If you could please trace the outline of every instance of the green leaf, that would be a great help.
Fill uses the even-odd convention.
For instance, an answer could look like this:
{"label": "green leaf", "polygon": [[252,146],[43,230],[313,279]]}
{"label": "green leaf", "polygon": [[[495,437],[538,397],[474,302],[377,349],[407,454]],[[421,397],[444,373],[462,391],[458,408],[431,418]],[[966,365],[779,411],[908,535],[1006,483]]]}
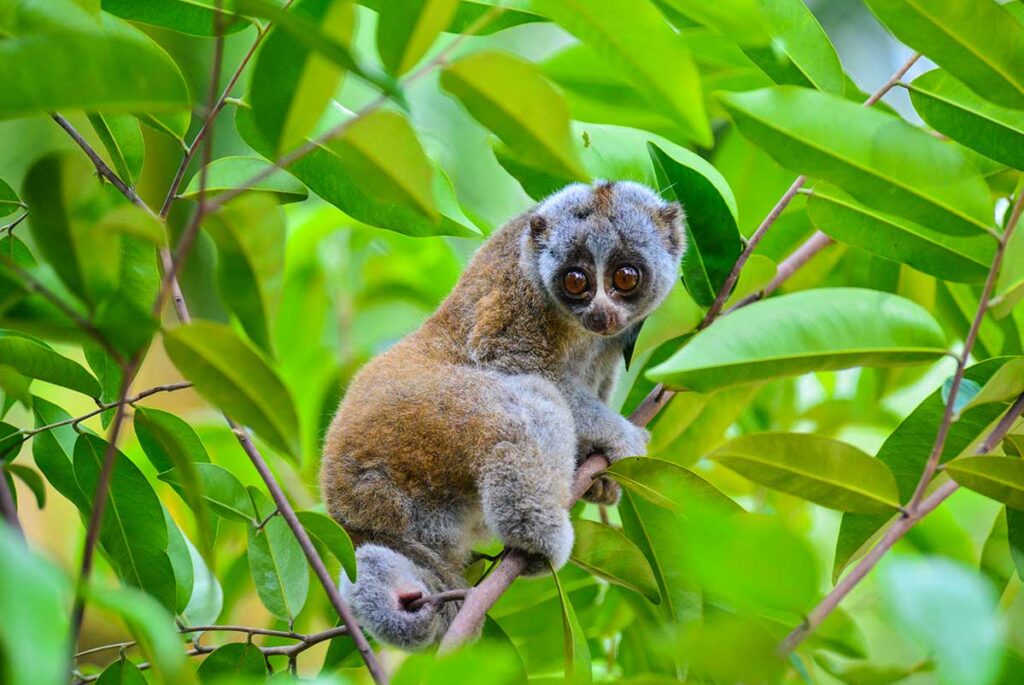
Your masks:
{"label": "green leaf", "polygon": [[106,114],[92,113],[88,115],[89,121],[104,147],[116,173],[129,186],[134,187],[142,171],[145,151],[143,138],[139,122],[136,118],[129,114]]}
{"label": "green leaf", "polygon": [[1024,108],[1024,72],[1019,68],[1024,61],[1024,26],[999,2],[962,2],[958,0],[866,0],[866,4],[876,16],[899,40],[928,57],[970,88],[990,100],[1007,107]]}
{"label": "green leaf", "polygon": [[299,521],[313,539],[319,542],[337,558],[351,581],[356,581],[356,570],[355,549],[350,537],[343,527],[332,518],[319,512],[311,511],[301,511],[296,513]]}
{"label": "green leaf", "polygon": [[[958,409],[958,413],[986,403],[1013,401],[1024,392],[1024,358],[1010,358],[984,385],[979,387],[975,393],[971,395],[964,407]],[[974,382],[966,379],[961,383],[962,387]]]}
{"label": "green leaf", "polygon": [[686,212],[687,247],[682,260],[683,277],[688,291],[698,304],[705,307],[710,306],[723,286],[742,250],[735,200],[727,183],[718,171],[698,155],[680,148],[670,154],[649,142],[648,148],[663,196],[680,202]]}
{"label": "green leaf", "polygon": [[[206,36],[214,36],[218,33],[229,34],[243,30],[248,26],[248,22],[227,12],[218,12],[214,0],[102,0],[103,10],[127,20],[168,29],[189,35]],[[218,27],[218,13],[220,26]]]}
{"label": "green leaf", "polygon": [[192,683],[191,674],[187,672],[185,657],[180,636],[174,624],[173,616],[150,595],[131,587],[111,589],[94,584],[85,588],[85,594],[90,604],[120,616],[136,640],[162,683]]}
{"label": "green leaf", "polygon": [[656,310],[644,320],[633,351],[633,357],[638,358],[642,353],[656,348],[663,343],[691,332],[700,324],[704,314],[680,280],[675,285],[668,296]]}
{"label": "green leaf", "polygon": [[685,122],[685,126],[692,131],[696,142],[705,147],[712,145],[711,132],[702,97],[700,77],[692,56],[661,14],[650,3],[625,0],[535,0],[530,7],[559,24],[590,47],[621,73],[628,75],[638,90],[646,95],[651,105],[672,120]]}
{"label": "green leaf", "polygon": [[927,653],[933,654],[940,682],[961,685],[987,685],[994,682],[1000,670],[1004,648],[1004,638],[996,597],[990,585],[975,571],[953,561],[940,557],[894,557],[878,569],[883,604],[893,618],[896,630],[920,643]]}
{"label": "green leaf", "polygon": [[917,673],[930,670],[930,662],[924,661],[909,666],[893,665],[880,665],[863,661],[841,662],[823,653],[817,653],[814,660],[830,675],[848,685],[892,685],[904,680]]}
{"label": "green leaf", "polygon": [[198,321],[165,333],[164,346],[170,358],[187,379],[192,381],[197,391],[213,404],[253,430],[275,448],[293,456],[299,454],[298,420],[290,394],[281,380],[260,355],[226,325],[205,321]]}
{"label": "green leaf", "polygon": [[[908,502],[913,493],[933,447],[937,430],[945,410],[942,388],[938,388],[914,409],[887,438],[875,457],[888,466],[896,479],[900,502]],[[982,405],[966,411],[951,426],[940,462],[944,463],[962,454],[986,432],[1005,410],[1005,404],[994,403]],[[848,513],[844,515],[837,540],[833,576],[837,577],[858,552],[891,517]],[[996,358],[968,367],[964,378],[982,386],[1007,362],[1007,358]]]}
{"label": "green leaf", "polygon": [[932,128],[992,159],[1018,169],[1024,169],[1024,112],[994,104],[972,91],[943,70],[932,70],[918,77],[907,87],[915,109]]}
{"label": "green leaf", "polygon": [[190,125],[191,115],[187,110],[183,112],[161,113],[134,113],[141,123],[156,131],[175,139],[184,148],[186,144],[184,139]]}
{"label": "green leaf", "polygon": [[[202,663],[197,671],[197,675],[201,683],[222,683],[251,678],[265,678],[268,672],[266,662],[259,648],[251,642],[226,644],[213,651]],[[245,682],[257,682],[257,680],[247,681]]]}
{"label": "green leaf", "polygon": [[0,358],[5,365],[30,378],[37,379],[76,391],[97,399],[101,393],[101,387],[94,377],[81,365],[56,353],[42,341],[9,331],[0,331]]}
{"label": "green leaf", "polygon": [[1024,460],[1015,457],[993,456],[978,456],[957,459],[945,465],[945,471],[960,484],[985,496],[1005,504],[1014,509],[1024,509]]}
{"label": "green leaf", "polygon": [[363,192],[381,202],[405,206],[424,215],[436,223],[439,217],[433,194],[433,172],[429,160],[408,120],[400,114],[385,110],[379,110],[350,120],[343,133],[327,142],[325,146],[332,151],[345,169],[349,182],[362,188]]}
{"label": "green leaf", "polygon": [[41,476],[36,471],[29,467],[22,464],[6,463],[3,468],[9,473],[19,478],[30,490],[33,494],[36,502],[37,507],[41,510],[45,507],[46,501],[46,488]]}
{"label": "green leaf", "polygon": [[163,509],[168,538],[167,555],[172,566],[175,582],[175,599],[174,610],[176,614],[181,614],[186,608],[193,593],[194,569],[193,564],[185,536],[171,517],[168,511]]}
{"label": "green leaf", "polygon": [[45,3],[19,3],[6,7],[4,21],[5,39],[0,47],[0,73],[6,74],[4,87],[0,92],[0,120],[69,109],[108,112],[153,112],[188,108],[189,102],[188,89],[180,71],[167,53],[141,31],[106,13],[94,17],[70,0],[49,0]]}
{"label": "green leaf", "polygon": [[771,40],[768,17],[761,0],[724,0],[713,2],[706,0],[662,0],[662,4],[681,14],[688,19],[711,28],[742,45],[768,45]]}
{"label": "green leaf", "polygon": [[640,497],[661,507],[685,514],[685,507],[694,502],[704,503],[708,506],[728,511],[737,511],[740,507],[728,497],[695,473],[685,468],[660,459],[634,457],[620,460],[610,466],[607,472],[625,488]]}
{"label": "green leaf", "polygon": [[283,282],[286,230],[284,220],[274,201],[265,196],[250,196],[230,203],[205,219],[204,228],[213,238],[218,250],[218,265],[217,274],[221,297],[239,321],[251,340],[269,355],[273,355],[271,333],[279,304]]}
{"label": "green leaf", "polygon": [[[145,591],[172,612],[175,606],[175,582],[173,570],[166,551],[168,543],[167,528],[162,507],[155,493],[143,474],[125,455],[115,449],[114,466],[110,483],[108,500],[100,532],[100,542],[124,581]],[[80,486],[85,493],[94,493],[108,446],[107,442],[93,435],[81,434],[76,442],[74,452],[74,470]],[[82,514],[90,515],[91,507]]]}
{"label": "green leaf", "polygon": [[[828,180],[870,206],[924,223],[943,232],[966,235],[992,230],[992,209],[987,186],[977,170],[960,150],[887,113],[820,92],[788,86],[784,86],[743,93],[729,93],[718,96],[743,134],[757,144],[781,165],[793,171]],[[844,122],[840,130],[833,126],[836,121]]]}
{"label": "green leaf", "polygon": [[808,215],[814,226],[834,239],[868,251],[886,259],[907,264],[922,272],[947,280],[972,283],[983,283],[995,252],[995,241],[986,233],[967,236],[948,234],[935,229],[870,207],[860,203],[841,190],[828,184],[817,184],[807,204]]}
{"label": "green leaf", "polygon": [[[207,197],[212,197],[222,192],[240,187],[246,182],[269,169],[272,165],[265,161],[256,157],[234,156],[217,158],[207,167],[205,192]],[[302,201],[308,197],[308,191],[302,183],[287,173],[278,170],[247,189],[251,193],[268,193],[279,203],[283,204]],[[186,189],[178,196],[184,199],[195,199],[199,196],[200,175],[198,171],[190,181]]]}
{"label": "green leaf", "polygon": [[[248,527],[248,557],[250,571],[256,586],[257,593],[264,606],[273,614],[285,621],[293,621],[301,610],[306,600],[309,586],[309,572],[303,552],[283,516],[273,516],[260,531],[252,526]],[[249,488],[258,519],[262,521],[274,510],[273,504],[260,492]]]}
{"label": "green leaf", "polygon": [[[249,101],[252,105],[255,124],[267,141],[275,156],[298,146],[313,130],[341,82],[344,70],[310,46],[285,26],[276,25],[257,55],[251,79]],[[323,29],[325,38],[347,48],[355,28],[355,4],[349,0],[298,0],[287,14],[304,19],[317,31]]]}
{"label": "green leaf", "polygon": [[11,424],[4,422],[0,422],[0,463],[7,462],[12,462],[18,454],[25,439],[20,433],[19,428]]}
{"label": "green leaf", "polygon": [[13,213],[24,207],[12,187],[0,178],[0,217],[8,216]]}
{"label": "green leaf", "polygon": [[705,330],[669,359],[647,372],[650,380],[700,392],[782,376],[861,366],[895,366],[933,361],[945,354],[945,337],[937,322],[920,306],[906,299],[879,291],[850,288],[828,288],[795,293],[762,301],[737,311]]}
{"label": "green leaf", "polygon": [[522,59],[505,53],[480,51],[459,59],[445,67],[441,75],[441,85],[459,99],[473,117],[500,137],[508,146],[542,167],[550,167],[553,172],[575,179],[586,177],[571,143],[568,108],[561,96],[543,77],[536,67]]}
{"label": "green leaf", "polygon": [[147,681],[142,673],[134,663],[123,659],[118,659],[105,668],[96,681],[96,685],[147,685]]}
{"label": "green leaf", "polygon": [[[74,447],[78,435],[69,424],[38,433],[32,440],[32,450],[35,463],[51,485],[64,497],[70,501],[81,511],[89,510],[89,499],[82,491],[74,474],[73,461]],[[33,397],[32,404],[36,428],[73,418],[68,413],[56,405],[38,397]]]}
{"label": "green leaf", "polygon": [[575,540],[570,560],[579,567],[612,583],[640,593],[656,604],[660,603],[661,597],[657,582],[647,560],[639,549],[616,528],[587,520],[578,519],[573,521]]}
{"label": "green leaf", "polygon": [[459,4],[456,0],[392,0],[384,2],[378,11],[379,15],[377,26],[377,47],[383,63],[390,73],[397,75],[407,72],[425,55],[440,33],[450,25]]}
{"label": "green leaf", "polygon": [[[413,236],[455,235],[460,236],[479,236],[479,232],[472,227],[458,209],[450,179],[438,168],[434,169],[433,188],[442,210],[441,223],[434,222],[420,212],[405,206],[381,201],[350,181],[349,170],[340,158],[329,149],[321,147],[289,166],[287,170],[306,185],[312,191],[356,220],[371,225]],[[274,159],[272,150],[256,129],[249,108],[239,108],[236,117],[236,125],[243,140],[265,158]]]}
{"label": "green leaf", "polygon": [[[255,516],[250,499],[240,481],[227,469],[211,463],[194,463],[194,468],[197,474],[202,498],[214,513],[229,519],[246,523],[253,523]],[[191,494],[186,491],[181,474],[175,467],[158,475],[159,479],[172,485],[187,501],[191,502]]]}
{"label": "green leaf", "polygon": [[996,282],[996,295],[992,301],[992,310],[994,315],[999,318],[1003,318],[1011,313],[1016,305],[1024,296],[1024,230],[1015,230],[1009,240],[1005,250],[1003,263]]}
{"label": "green leaf", "polygon": [[1024,578],[1024,512],[1014,509],[1006,508],[1007,530],[1007,540],[1012,561],[1017,571],[1018,577]]}
{"label": "green leaf", "polygon": [[561,607],[563,631],[564,682],[573,685],[588,685],[592,682],[591,657],[589,646],[585,634],[568,596],[559,579],[558,574],[553,571],[552,577],[557,588]]}
{"label": "green leaf", "polygon": [[216,622],[223,608],[223,591],[219,582],[195,547],[186,537],[185,542],[192,562],[193,584],[193,592],[183,613],[183,617],[187,625],[209,625]]}
{"label": "green leaf", "polygon": [[0,648],[4,661],[4,682],[10,685],[28,685],[65,683],[67,679],[70,625],[68,609],[72,596],[67,578],[50,562],[27,547],[24,540],[5,523],[0,523],[0,576],[5,581],[0,584]]}
{"label": "green leaf", "polygon": [[760,5],[766,17],[772,40],[770,44],[744,46],[745,54],[776,83],[810,87],[838,95],[843,95],[845,88],[845,80],[840,60],[826,33],[810,10],[802,0],[760,0]]}
{"label": "green leaf", "polygon": [[900,506],[895,479],[886,465],[849,444],[812,434],[792,433],[758,433],[737,437],[707,456],[755,482],[833,509],[866,513],[890,513]]}

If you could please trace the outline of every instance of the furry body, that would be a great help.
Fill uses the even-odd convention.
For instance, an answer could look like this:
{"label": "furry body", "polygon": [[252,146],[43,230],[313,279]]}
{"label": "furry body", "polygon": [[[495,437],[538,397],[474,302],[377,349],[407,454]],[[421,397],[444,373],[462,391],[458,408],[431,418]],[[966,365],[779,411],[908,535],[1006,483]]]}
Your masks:
{"label": "furry body", "polygon": [[[365,627],[380,640],[410,649],[439,641],[457,609],[456,603],[406,610],[403,599],[464,586],[462,574],[473,544],[492,535],[535,556],[534,573],[566,563],[574,537],[566,509],[571,503],[570,486],[577,461],[598,448],[613,460],[645,453],[648,434],[604,405],[614,386],[624,344],[641,320],[664,298],[676,277],[682,248],[681,212],[636,183],[572,185],[496,231],[473,258],[451,295],[421,328],[369,363],[353,380],[328,433],[321,476],[322,493],[330,512],[357,541],[358,580],[354,585],[343,578],[342,589]],[[624,260],[643,265],[644,287],[626,296],[607,284],[604,272]],[[561,276],[568,263],[592,275],[591,294],[578,299],[561,289]],[[591,498],[613,502],[618,493],[610,481],[594,485]]]}

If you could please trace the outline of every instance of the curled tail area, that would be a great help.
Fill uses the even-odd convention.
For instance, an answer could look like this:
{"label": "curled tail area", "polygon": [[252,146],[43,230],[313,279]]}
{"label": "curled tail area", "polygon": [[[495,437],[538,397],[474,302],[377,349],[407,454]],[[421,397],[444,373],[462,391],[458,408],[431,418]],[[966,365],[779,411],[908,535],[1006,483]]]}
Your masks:
{"label": "curled tail area", "polygon": [[451,574],[421,566],[405,555],[391,548],[376,544],[363,544],[356,550],[357,580],[354,584],[342,573],[340,589],[346,600],[350,603],[361,626],[379,641],[407,650],[416,650],[435,644],[441,639],[457,613],[459,602],[425,603],[415,609],[409,608],[413,600],[457,587]]}

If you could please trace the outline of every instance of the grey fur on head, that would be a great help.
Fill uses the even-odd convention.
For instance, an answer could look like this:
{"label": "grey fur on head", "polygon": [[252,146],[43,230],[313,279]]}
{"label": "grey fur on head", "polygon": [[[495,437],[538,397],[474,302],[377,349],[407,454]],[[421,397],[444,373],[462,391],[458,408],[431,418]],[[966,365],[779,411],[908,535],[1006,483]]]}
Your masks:
{"label": "grey fur on head", "polygon": [[[587,330],[605,335],[617,335],[643,319],[667,296],[677,279],[679,257],[685,249],[684,213],[681,206],[664,200],[648,187],[631,181],[612,183],[598,180],[593,185],[573,184],[552,195],[537,206],[522,239],[522,266],[542,284],[547,294],[558,307]],[[613,278],[615,271],[623,266],[635,269],[639,274],[639,284],[628,292],[615,289]],[[585,276],[589,292],[578,298],[567,292],[563,284],[566,273],[577,270]]]}

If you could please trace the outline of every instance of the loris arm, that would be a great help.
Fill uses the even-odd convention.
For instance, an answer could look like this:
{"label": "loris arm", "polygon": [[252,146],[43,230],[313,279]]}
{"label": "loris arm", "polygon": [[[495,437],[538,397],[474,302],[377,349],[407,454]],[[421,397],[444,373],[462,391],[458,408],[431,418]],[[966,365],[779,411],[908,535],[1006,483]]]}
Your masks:
{"label": "loris arm", "polygon": [[635,456],[645,456],[650,435],[648,431],[633,424],[607,406],[587,387],[572,379],[564,379],[558,385],[570,406],[576,425],[577,436],[580,446],[580,458],[582,459],[594,452],[600,452],[606,455],[611,463],[624,458]]}

